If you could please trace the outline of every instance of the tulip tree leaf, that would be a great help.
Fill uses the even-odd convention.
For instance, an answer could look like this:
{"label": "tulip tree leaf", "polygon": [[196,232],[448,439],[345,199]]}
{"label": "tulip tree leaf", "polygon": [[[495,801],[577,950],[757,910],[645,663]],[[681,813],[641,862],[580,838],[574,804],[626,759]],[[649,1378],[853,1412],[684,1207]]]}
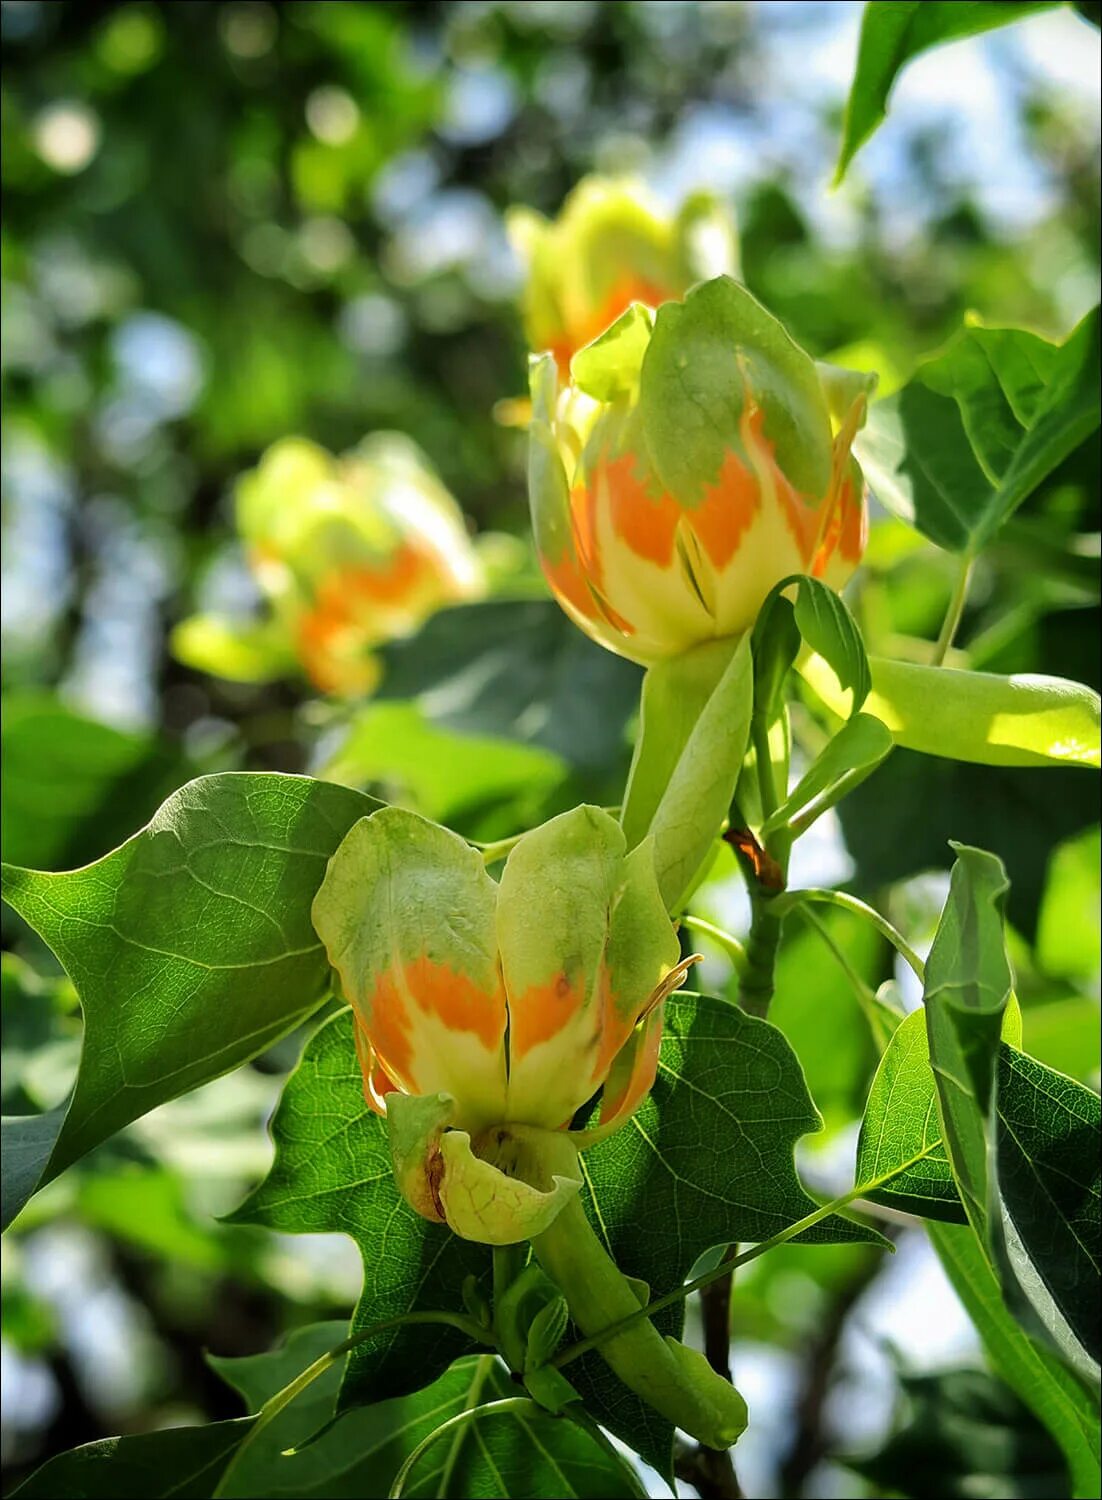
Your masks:
{"label": "tulip tree leaf", "polygon": [[1095,1396],[1044,1348],[1030,1339],[1006,1308],[998,1279],[971,1226],[927,1223],[927,1232],[951,1283],[979,1333],[992,1368],[1031,1409],[1057,1441],[1067,1459],[1072,1482],[1070,1494],[1085,1499],[1099,1493],[1100,1482],[1098,1409]]}
{"label": "tulip tree leaf", "polygon": [[1002,26],[1051,7],[1044,3],[1006,3],[1002,0],[969,0],[871,0],[864,9],[855,74],[846,107],[841,150],[835,180],[840,182],[858,149],[871,137],[886,115],[889,95],[900,71],[915,57],[933,47]]}
{"label": "tulip tree leaf", "polygon": [[[835,590],[808,575],[794,575],[779,582],[764,603],[752,633],[756,675],[755,696],[756,708],[772,720],[782,680],[797,656],[800,639],[804,642],[834,693],[829,705],[845,717],[858,714],[871,688],[870,668],[861,634],[845,602]],[[796,599],[791,604],[783,595],[794,590]]]}
{"label": "tulip tree leaf", "polygon": [[795,622],[806,645],[830,665],[843,689],[850,692],[849,714],[856,714],[866,700],[871,685],[870,670],[862,636],[845,602],[834,589],[810,576],[800,576],[795,602]]}
{"label": "tulip tree leaf", "polygon": [[37,1189],[54,1148],[65,1117],[66,1110],[64,1104],[43,1113],[20,1116],[4,1116],[0,1130],[0,1226],[6,1228]]}
{"label": "tulip tree leaf", "polygon": [[[915,664],[874,657],[870,659],[871,690],[864,706],[866,713],[882,721],[898,746],[943,758],[987,765],[1018,766],[1078,765],[1097,768],[1102,760],[1102,717],[1099,694],[1086,685],[1053,676],[1022,673],[1007,676]],[[799,671],[831,711],[844,714],[847,700],[823,657],[814,655],[801,661]]]}
{"label": "tulip tree leaf", "polygon": [[[626,1126],[582,1158],[586,1209],[621,1271],[646,1283],[655,1296],[680,1284],[703,1252],[717,1245],[758,1243],[812,1212],[816,1205],[801,1186],[792,1157],[797,1139],[822,1127],[795,1055],[779,1029],[722,1001],[681,994],[668,1001],[657,1079],[649,1097]],[[671,1428],[615,1379],[597,1355],[587,1355],[569,1367],[569,1376],[597,1417],[661,1472],[669,1473]],[[851,1219],[836,1214],[798,1239],[804,1244],[880,1239]],[[663,1333],[679,1335],[682,1321],[681,1305],[659,1314],[654,1321]]]}
{"label": "tulip tree leaf", "polygon": [[[101,1141],[145,1113],[256,1056],[315,1009],[328,993],[329,967],[310,920],[310,906],[329,857],[351,825],[379,804],[357,792],[305,778],[272,774],[233,773],[197,779],[170,797],[143,831],[91,866],[58,875],[5,866],[4,897],[50,945],[74,981],[86,1022],[80,1069],[66,1117],[33,1185],[26,1159],[32,1127],[21,1124],[17,1137],[24,1151],[23,1191],[47,1181]],[[48,1132],[37,1132],[44,1149]]]}
{"label": "tulip tree leaf", "polygon": [[131,1436],[106,1438],[57,1455],[33,1473],[13,1494],[28,1500],[163,1500],[206,1500],[213,1494],[233,1454],[254,1423],[249,1417],[197,1427],[178,1427]]}
{"label": "tulip tree leaf", "polygon": [[987,1229],[987,1139],[994,1115],[997,1056],[1005,1008],[1009,1002],[1013,983],[1005,948],[1002,913],[1009,885],[1001,860],[985,851],[957,845],[949,892],[926,966],[924,998],[930,1062],[937,1086],[937,1106],[943,1137],[969,1220],[982,1237]]}
{"label": "tulip tree leaf", "polygon": [[[366,1105],[349,1011],[343,1011],[322,1025],[308,1041],[299,1064],[287,1081],[271,1126],[276,1155],[269,1175],[230,1217],[233,1223],[256,1223],[286,1233],[347,1233],[356,1242],[364,1261],[364,1287],[350,1327],[353,1334],[376,1322],[411,1311],[453,1311],[462,1305],[462,1286],[467,1275],[488,1275],[490,1251],[418,1216],[397,1193],[385,1122]],[[414,1391],[442,1374],[452,1360],[470,1349],[470,1340],[442,1324],[388,1330],[356,1346],[347,1362],[340,1400],[342,1410]]]}
{"label": "tulip tree leaf", "polygon": [[1008,1304],[1029,1330],[1040,1326],[1074,1367],[1096,1381],[1102,1350],[1098,1313],[1102,1297],[1102,1216],[1100,1212],[1102,1136],[1102,1114],[1098,1094],[1012,1048],[1002,1047],[1000,1055],[994,1163],[1000,1225],[995,1241],[996,1259],[1002,1270]]}
{"label": "tulip tree leaf", "polygon": [[634,848],[650,833],[654,838],[655,866],[661,893],[670,911],[678,912],[727,815],[747,745],[753,702],[752,663],[748,634],[737,643],[729,640],[710,642],[649,668],[644,680],[640,730],[621,817],[629,848]]}
{"label": "tulip tree leaf", "polygon": [[[1098,1236],[1098,1098],[1093,1092],[1017,1049],[1009,1019],[1020,1024],[1016,1007],[1007,1011],[998,1056],[995,1134],[995,1160],[1004,1210],[1019,1223],[1023,1244],[1034,1244],[1039,1233],[1052,1242],[1041,1254],[1046,1273],[1068,1280],[1065,1297],[1090,1296],[1099,1269],[1091,1248]],[[908,1016],[895,1031],[872,1084],[858,1142],[856,1181],[875,1181],[893,1172],[890,1182],[866,1195],[875,1201],[923,1217],[958,1223],[967,1222],[949,1159],[942,1142],[934,1076],[930,1067],[925,1014],[921,1009]]]}
{"label": "tulip tree leaf", "polygon": [[865,426],[854,448],[874,494],[884,505],[946,550],[975,554],[1066,457],[1099,426],[1099,315],[1096,307],[1059,346],[1021,329],[966,328],[940,353],[921,365],[906,387],[872,406]]}
{"label": "tulip tree leaf", "polygon": [[[456,1361],[437,1379],[419,1391],[356,1409],[299,1452],[283,1458],[283,1451],[314,1437],[334,1415],[341,1375],[339,1362],[308,1386],[235,1461],[221,1484],[220,1497],[287,1496],[335,1499],[387,1494],[401,1464],[426,1436],[465,1408],[518,1393],[504,1366],[494,1356],[467,1356]],[[409,1476],[404,1492],[411,1497],[557,1494],[565,1497],[634,1496],[641,1493],[633,1474],[573,1423],[525,1415],[493,1418],[479,1425],[479,1441],[463,1441],[446,1488],[441,1487],[450,1440],[429,1448]],[[346,1325],[327,1321],[294,1332],[281,1349],[252,1357],[210,1360],[220,1375],[239,1391],[253,1412],[347,1335]]]}
{"label": "tulip tree leaf", "polygon": [[888,1184],[867,1194],[871,1200],[923,1217],[957,1223],[967,1223],[943,1141],[934,1078],[930,1066],[925,1014],[920,1008],[906,1017],[893,1034],[874,1077],[859,1135],[855,1182],[875,1182],[893,1173]]}
{"label": "tulip tree leaf", "polygon": [[999,1048],[1000,1029],[1013,984],[1002,931],[1002,908],[1008,884],[1000,860],[981,851],[958,846],[949,895],[926,967],[925,1014],[943,1138],[968,1219],[991,1253],[1009,1306],[1027,1329],[1045,1335],[1074,1367],[1096,1380],[1100,1353],[1097,1310],[1102,1292],[1102,1270],[1098,1249],[1100,1229],[1100,1109],[1097,1095],[1012,1048]]}

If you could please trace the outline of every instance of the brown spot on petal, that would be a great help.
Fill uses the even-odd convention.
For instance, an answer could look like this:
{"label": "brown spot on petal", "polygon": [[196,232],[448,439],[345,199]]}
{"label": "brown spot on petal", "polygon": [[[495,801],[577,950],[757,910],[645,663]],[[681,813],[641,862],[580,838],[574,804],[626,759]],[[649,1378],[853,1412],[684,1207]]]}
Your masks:
{"label": "brown spot on petal", "polygon": [[426,1180],[434,1207],[439,1216],[441,1222],[446,1222],[446,1215],[440,1192],[445,1170],[443,1155],[436,1146],[426,1161]]}

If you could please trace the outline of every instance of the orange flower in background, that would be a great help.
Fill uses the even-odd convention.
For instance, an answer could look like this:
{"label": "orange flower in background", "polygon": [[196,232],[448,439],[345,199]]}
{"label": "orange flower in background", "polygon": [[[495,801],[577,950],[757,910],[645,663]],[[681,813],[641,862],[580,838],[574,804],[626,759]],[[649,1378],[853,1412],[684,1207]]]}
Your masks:
{"label": "orange flower in background", "polygon": [[675,213],[666,213],[640,183],[594,177],[582,181],[568,197],[554,222],[526,208],[513,208],[506,217],[510,235],[525,261],[527,273],[523,302],[525,329],[530,349],[551,352],[563,377],[575,352],[599,336],[635,301],[653,305],[682,297],[697,281],[722,274],[738,275],[738,239],[732,212],[722,201],[707,193],[692,194]]}
{"label": "orange flower in background", "polygon": [[537,549],[546,579],[564,609],[587,634],[619,653],[646,664],[749,628],[772,587],[791,574],[811,574],[840,589],[861,560],[866,538],[865,485],[850,448],[864,417],[868,379],[815,365],[744,288],[724,276],[695,288],[682,304],[666,303],[657,313],[636,303],[609,331],[575,355],[564,383],[553,351],[533,360],[529,490]]}
{"label": "orange flower in background", "polygon": [[583,805],[522,836],[508,857],[499,884],[487,874],[480,854],[457,835],[410,812],[387,807],[358,822],[335,853],[314,903],[313,921],[355,1014],[357,1043],[368,1104],[387,1116],[399,1185],[414,1209],[470,1238],[505,1244],[531,1236],[561,1206],[562,1189],[541,1192],[512,1177],[506,1185],[495,1154],[505,1140],[566,1128],[577,1110],[603,1088],[599,1126],[571,1136],[577,1146],[592,1145],[628,1120],[654,1082],[665,998],[684,974],[677,938],[658,889],[649,839],[628,854],[622,829],[606,812]]}
{"label": "orange flower in background", "polygon": [[230,678],[256,680],[297,669],[324,693],[354,697],[371,691],[381,671],[373,648],[413,630],[438,607],[480,596],[484,588],[483,570],[457,505],[409,438],[382,432],[339,459],[305,439],[287,438],[268,448],[256,468],[242,476],[236,487],[237,522],[249,565],[271,612],[265,621],[249,626],[200,615],[184,622],[174,634],[174,650],[188,663]]}

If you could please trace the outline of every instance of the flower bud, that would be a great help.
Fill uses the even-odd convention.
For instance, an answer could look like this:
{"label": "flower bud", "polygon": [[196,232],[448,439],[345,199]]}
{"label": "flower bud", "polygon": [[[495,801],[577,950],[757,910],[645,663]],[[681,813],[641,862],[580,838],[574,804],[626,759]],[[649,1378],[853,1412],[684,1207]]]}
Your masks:
{"label": "flower bud", "polygon": [[178,655],[193,665],[232,677],[263,677],[296,664],[322,692],[352,696],[372,690],[380,671],[372,648],[412,630],[437,607],[477,596],[483,591],[482,569],[458,506],[411,441],[398,434],[380,432],[338,459],[307,440],[289,437],[274,444],[238,482],[235,496],[238,527],[251,569],[272,613],[268,622],[252,629],[200,615],[182,624],[173,642]]}
{"label": "flower bud", "polygon": [[533,419],[530,431],[529,489],[536,544],[545,578],[564,609],[584,631],[617,653],[648,664],[713,638],[739,635],[750,627],[772,587],[791,574],[811,574],[839,589],[860,561],[866,538],[865,486],[850,447],[864,417],[868,380],[824,372],[742,286],[722,276],[695,288],[682,303],[665,303],[657,312],[636,303],[597,340],[574,355],[565,385],[552,354],[536,358],[532,368]]}
{"label": "flower bud", "polygon": [[523,300],[525,329],[530,349],[551,351],[564,377],[573,354],[608,328],[634,300],[654,305],[683,296],[696,281],[717,275],[738,273],[737,234],[732,214],[721,201],[704,192],[691,195],[674,216],[663,212],[639,183],[593,178],[581,182],[567,199],[554,222],[528,209],[514,208],[506,218],[510,236],[526,261],[528,274]]}

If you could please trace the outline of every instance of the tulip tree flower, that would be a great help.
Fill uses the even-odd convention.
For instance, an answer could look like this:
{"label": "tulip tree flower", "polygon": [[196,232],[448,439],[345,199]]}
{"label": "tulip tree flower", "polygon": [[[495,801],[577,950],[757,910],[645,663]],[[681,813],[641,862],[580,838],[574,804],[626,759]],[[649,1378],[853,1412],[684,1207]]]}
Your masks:
{"label": "tulip tree flower", "polygon": [[387,1116],[402,1191],[416,1211],[470,1239],[503,1244],[524,1240],[564,1196],[560,1186],[547,1201],[519,1179],[507,1180],[493,1163],[501,1125],[545,1132],[568,1128],[575,1112],[603,1087],[601,1123],[580,1140],[601,1139],[628,1117],[648,1091],[655,1074],[664,995],[680,975],[678,940],[658,893],[649,842],[626,855],[623,832],[608,814],[584,805],[522,836],[505,862],[500,884],[487,875],[481,855],[458,836],[408,811],[386,807],[357,823],[334,856],[314,904],[314,922],[355,1014],[368,1103]]}
{"label": "tulip tree flower", "polygon": [[513,208],[506,219],[509,233],[528,267],[522,306],[529,348],[550,351],[564,377],[576,351],[599,336],[635,301],[653,305],[682,297],[695,282],[722,274],[738,275],[738,237],[732,213],[718,198],[703,192],[688,197],[675,215],[663,212],[639,183],[591,177],[573,190],[554,222],[526,208]]}
{"label": "tulip tree flower", "polygon": [[[498,884],[487,874],[481,855],[456,835],[406,810],[384,807],[356,824],[333,855],[313,907],[314,923],[354,1014],[366,1101],[386,1118],[396,1180],[403,1197],[418,1213],[468,1239],[501,1246],[531,1240],[536,1256],[559,1286],[579,1327],[592,1335],[638,1312],[637,1294],[606,1255],[581,1209],[578,1153],[623,1125],[646,1096],[655,1076],[665,1000],[687,968],[659,893],[649,840],[629,852],[619,825],[600,809],[582,806],[524,835],[510,852]],[[641,1319],[608,1341],[601,1351],[623,1380],[677,1424],[715,1447],[729,1446],[746,1424],[743,1398],[701,1358]],[[601,1090],[597,1122],[572,1130],[573,1116]]]}
{"label": "tulip tree flower", "polygon": [[724,276],[696,287],[683,303],[667,302],[656,311],[636,303],[600,338],[573,356],[565,383],[553,352],[533,359],[533,419],[530,431],[529,489],[536,544],[545,577],[563,608],[584,631],[614,651],[647,665],[674,656],[712,639],[736,637],[751,627],[769,591],[792,574],[809,574],[839,589],[861,559],[866,537],[865,485],[850,448],[864,417],[868,381],[816,365],[743,287]]}
{"label": "tulip tree flower", "polygon": [[483,568],[466,530],[461,511],[413,442],[398,434],[380,432],[338,459],[306,439],[290,438],[276,442],[238,482],[235,495],[237,525],[253,575],[270,608],[269,619],[252,628],[208,616],[196,616],[180,625],[172,642],[177,655],[190,664],[234,679],[260,680],[298,667],[321,692],[347,696],[369,693],[379,678],[379,665],[372,648],[409,632],[440,606],[479,596],[484,588]]}

